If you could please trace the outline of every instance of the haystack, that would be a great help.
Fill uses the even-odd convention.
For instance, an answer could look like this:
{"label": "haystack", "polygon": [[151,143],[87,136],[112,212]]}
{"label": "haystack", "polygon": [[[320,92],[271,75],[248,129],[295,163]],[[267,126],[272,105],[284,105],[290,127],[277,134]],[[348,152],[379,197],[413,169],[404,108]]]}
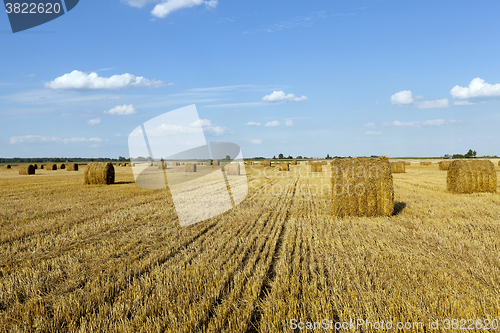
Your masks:
{"label": "haystack", "polygon": [[327,165],[328,164],[327,161],[321,161],[322,165]]}
{"label": "haystack", "polygon": [[488,160],[457,160],[452,162],[449,166],[447,174],[447,187],[450,192],[457,193],[489,192],[494,193],[496,192],[497,184],[497,174],[493,163]]}
{"label": "haystack", "polygon": [[405,165],[411,165],[411,162],[405,161],[405,163],[404,161]]}
{"label": "haystack", "polygon": [[500,160],[498,163],[498,166],[500,166]]}
{"label": "haystack", "polygon": [[63,163],[57,165],[57,169],[61,169],[61,170],[66,168],[65,164],[61,164]]}
{"label": "haystack", "polygon": [[196,172],[196,164],[192,163],[186,163],[185,168],[185,172]]}
{"label": "haystack", "polygon": [[40,165],[40,169],[44,169],[44,165]]}
{"label": "haystack", "polygon": [[11,165],[4,165],[4,169],[11,169]]}
{"label": "haystack", "polygon": [[278,166],[279,166],[279,171],[289,171],[289,163],[287,162],[280,162]]}
{"label": "haystack", "polygon": [[46,169],[47,170],[57,170],[57,165],[55,164],[47,164]]}
{"label": "haystack", "polygon": [[290,163],[290,165],[297,165],[297,161],[296,160],[292,160]]}
{"label": "haystack", "polygon": [[389,161],[386,156],[377,158],[353,158],[335,159],[332,165],[332,192],[333,209],[334,215],[339,217],[350,216],[391,216],[394,209],[394,199],[393,180]]}
{"label": "haystack", "polygon": [[30,175],[35,174],[35,168],[33,165],[29,164],[23,164],[18,166],[19,170],[19,174],[22,175]]}
{"label": "haystack", "polygon": [[33,164],[33,165],[36,171],[38,169],[38,165],[37,164]]}
{"label": "haystack", "polygon": [[398,162],[390,162],[390,166],[391,166],[392,173],[405,173],[405,162],[401,161],[396,161]]}
{"label": "haystack", "polygon": [[322,168],[323,166],[322,162],[312,162],[311,165],[311,172],[322,172]]}
{"label": "haystack", "polygon": [[68,171],[78,171],[78,164],[76,163],[69,163],[66,169]]}
{"label": "haystack", "polygon": [[271,167],[271,160],[264,160],[260,163],[265,167]]}
{"label": "haystack", "polygon": [[450,165],[453,162],[451,161],[441,161],[437,164],[439,164],[439,170],[446,171],[448,170]]}
{"label": "haystack", "polygon": [[84,184],[113,184],[115,179],[115,171],[113,166],[111,162],[90,162],[86,167],[84,171]]}
{"label": "haystack", "polygon": [[433,163],[429,162],[420,162],[420,165],[424,165],[425,166],[430,165]]}
{"label": "haystack", "polygon": [[231,163],[225,166],[225,170],[227,175],[235,175],[239,176],[240,174],[240,164],[238,163]]}

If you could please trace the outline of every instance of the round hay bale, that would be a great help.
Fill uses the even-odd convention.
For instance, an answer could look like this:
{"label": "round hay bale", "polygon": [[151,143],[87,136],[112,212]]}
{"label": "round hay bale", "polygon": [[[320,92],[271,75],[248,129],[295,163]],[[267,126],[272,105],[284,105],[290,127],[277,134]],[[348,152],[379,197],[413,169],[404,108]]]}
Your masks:
{"label": "round hay bale", "polygon": [[285,162],[280,162],[278,166],[279,167],[279,171],[289,171],[289,163]]}
{"label": "round hay bale", "polygon": [[447,188],[450,192],[462,194],[466,193],[485,192],[495,193],[497,190],[497,174],[493,163],[488,160],[457,160],[450,163],[447,173]]}
{"label": "round hay bale", "polygon": [[33,164],[33,165],[36,171],[38,169],[38,165],[37,164]]}
{"label": "round hay bale", "polygon": [[90,162],[86,167],[84,171],[84,184],[113,184],[115,179],[115,171],[112,163],[108,162]]}
{"label": "round hay bale", "polygon": [[405,165],[411,165],[411,162],[405,161],[405,163],[404,161]]}
{"label": "round hay bale", "polygon": [[295,160],[294,160],[290,162],[290,165],[297,165],[297,161]]}
{"label": "round hay bale", "polygon": [[22,164],[24,165],[19,165],[19,174],[22,175],[30,175],[35,174],[35,168],[33,165],[29,164]]}
{"label": "round hay bale", "polygon": [[420,162],[420,165],[427,166],[432,164],[432,162]]}
{"label": "round hay bale", "polygon": [[55,164],[47,164],[46,169],[47,170],[57,170],[57,165]]}
{"label": "round hay bale", "polygon": [[311,172],[322,172],[322,168],[323,166],[322,162],[311,162]]}
{"label": "round hay bale", "polygon": [[76,163],[69,163],[66,169],[68,171],[78,171],[78,164]]}
{"label": "round hay bale", "polygon": [[11,169],[11,165],[4,165],[4,169]]}
{"label": "round hay bale", "polygon": [[271,167],[271,160],[264,160],[261,162],[261,166],[262,165],[265,167]]}
{"label": "round hay bale", "polygon": [[58,164],[57,167],[57,169],[62,170],[66,168],[66,165],[61,163],[62,164]]}
{"label": "round hay bale", "polygon": [[387,157],[381,157],[377,158],[354,158],[334,159],[332,169],[332,193],[333,211],[334,215],[339,217],[350,216],[364,216],[368,217],[377,216],[392,216],[394,209],[394,197],[393,180],[390,163]]}
{"label": "round hay bale", "polygon": [[40,165],[40,169],[44,169],[44,165]]}
{"label": "round hay bale", "polygon": [[227,175],[234,175],[239,176],[240,174],[240,164],[238,163],[231,163],[225,166],[225,170]]}
{"label": "round hay bale", "polygon": [[392,173],[405,173],[405,163],[401,161],[396,161],[398,162],[390,162],[391,169]]}
{"label": "round hay bale", "polygon": [[446,171],[449,169],[449,165],[453,162],[451,161],[441,161],[437,164],[439,164],[439,170]]}
{"label": "round hay bale", "polygon": [[192,163],[186,163],[185,168],[185,172],[196,172],[196,164]]}

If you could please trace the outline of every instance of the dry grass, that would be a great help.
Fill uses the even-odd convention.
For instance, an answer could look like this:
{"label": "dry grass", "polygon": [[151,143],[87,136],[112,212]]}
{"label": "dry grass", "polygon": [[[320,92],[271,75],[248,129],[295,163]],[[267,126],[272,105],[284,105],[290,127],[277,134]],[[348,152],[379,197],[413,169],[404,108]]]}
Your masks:
{"label": "dry grass", "polygon": [[115,171],[113,166],[111,162],[90,162],[86,167],[84,171],[84,184],[89,185],[89,184],[100,185],[106,185],[113,184],[115,179]]}
{"label": "dry grass", "polygon": [[398,162],[390,162],[390,165],[392,173],[405,173],[405,162],[401,161],[396,161]]}
{"label": "dry grass", "polygon": [[447,182],[448,190],[455,193],[496,192],[497,186],[497,174],[493,163],[488,160],[456,160],[451,163],[448,169],[447,176]]}
{"label": "dry grass", "polygon": [[[0,332],[290,332],[290,321],[295,318],[302,322],[323,320],[346,321],[360,319],[386,322],[443,320],[447,318],[500,318],[500,265],[498,259],[500,244],[500,196],[492,193],[478,193],[457,196],[446,191],[446,175],[435,168],[421,168],[417,165],[407,167],[406,173],[393,175],[397,214],[390,217],[333,217],[330,190],[317,191],[330,183],[326,173],[310,173],[305,165],[284,173],[260,166],[247,167],[250,194],[242,203],[224,214],[188,227],[179,226],[169,191],[141,189],[134,184],[131,168],[118,168],[116,186],[82,186],[80,173],[41,172],[35,177],[22,177],[7,169],[0,172],[2,206],[0,220]],[[450,332],[443,329],[431,332]]]}

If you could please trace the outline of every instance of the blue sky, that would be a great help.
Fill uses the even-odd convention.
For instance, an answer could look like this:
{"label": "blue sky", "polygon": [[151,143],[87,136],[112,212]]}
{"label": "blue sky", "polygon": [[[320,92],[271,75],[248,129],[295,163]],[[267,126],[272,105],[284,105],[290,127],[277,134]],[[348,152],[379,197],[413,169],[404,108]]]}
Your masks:
{"label": "blue sky", "polygon": [[0,157],[42,157],[46,156],[85,157],[109,157],[128,156],[127,135],[142,123],[166,112],[195,103],[209,141],[227,141],[239,144],[245,156],[301,155],[322,157],[332,155],[440,156],[447,153],[464,153],[471,148],[482,154],[500,154],[500,68],[498,64],[500,26],[498,1],[418,1],[366,0],[306,1],[100,0],[82,0],[72,11],[53,21],[26,31],[12,34],[6,13],[0,15],[0,117]]}

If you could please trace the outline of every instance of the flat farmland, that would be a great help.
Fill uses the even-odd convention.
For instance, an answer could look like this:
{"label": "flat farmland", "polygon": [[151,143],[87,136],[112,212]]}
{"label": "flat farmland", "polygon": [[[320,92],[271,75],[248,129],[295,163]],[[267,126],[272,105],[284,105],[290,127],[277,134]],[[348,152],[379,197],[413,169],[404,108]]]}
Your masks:
{"label": "flat farmland", "polygon": [[[452,194],[446,191],[446,171],[439,171],[437,164],[422,166],[415,162],[403,173],[394,175],[395,211],[392,217],[364,218],[334,218],[332,212],[330,178],[327,173],[311,173],[308,165],[291,166],[289,172],[279,172],[276,167],[246,166],[249,194],[241,204],[221,215],[187,227],[180,227],[169,190],[145,190],[135,185],[131,167],[116,167],[116,185],[83,186],[83,172],[37,170],[33,176],[19,176],[17,167],[0,172],[0,332],[289,332],[294,318],[297,322],[346,322],[359,319],[372,322],[422,322],[426,328],[429,321],[451,319],[500,319],[500,193]],[[382,331],[361,326],[356,331]],[[425,331],[414,327],[400,331]]]}

